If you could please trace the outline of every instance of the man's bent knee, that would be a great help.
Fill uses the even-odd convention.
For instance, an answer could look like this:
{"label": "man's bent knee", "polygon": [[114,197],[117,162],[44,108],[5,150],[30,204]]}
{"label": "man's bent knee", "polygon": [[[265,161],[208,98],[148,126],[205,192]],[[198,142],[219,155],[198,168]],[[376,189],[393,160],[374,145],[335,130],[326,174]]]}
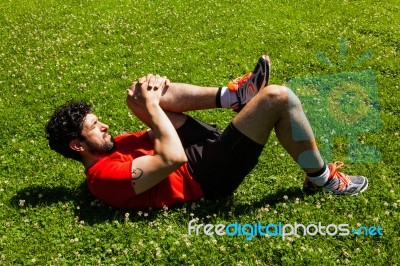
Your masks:
{"label": "man's bent knee", "polygon": [[284,86],[276,85],[269,85],[260,91],[260,96],[263,97],[263,101],[267,102],[271,104],[286,105],[288,102],[290,89]]}

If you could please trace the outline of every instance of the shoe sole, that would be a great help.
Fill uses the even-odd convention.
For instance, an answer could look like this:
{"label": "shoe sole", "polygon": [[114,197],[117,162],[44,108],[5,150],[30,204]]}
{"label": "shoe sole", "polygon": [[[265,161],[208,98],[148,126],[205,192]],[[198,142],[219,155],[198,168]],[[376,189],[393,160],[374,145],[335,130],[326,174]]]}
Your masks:
{"label": "shoe sole", "polygon": [[323,187],[316,187],[304,186],[304,184],[302,190],[303,192],[303,193],[312,195],[322,191],[323,192],[327,193],[331,193],[337,196],[356,196],[361,193],[362,193],[367,190],[368,186],[369,183],[367,178],[365,176],[365,183],[363,187],[357,192],[349,194],[344,193],[340,194],[341,193],[335,193],[331,191],[324,190]]}
{"label": "shoe sole", "polygon": [[[253,71],[253,73],[256,77],[251,78],[251,84],[247,84],[247,81],[246,84],[246,88],[247,90],[247,86],[252,86],[254,91],[255,88],[258,92],[256,94],[269,83],[270,73],[271,67],[270,63],[270,59],[268,55],[264,55],[259,58],[259,59],[256,66],[257,71]],[[257,81],[260,69],[259,65],[261,65],[261,69],[264,69],[261,74],[263,75],[263,81],[261,82],[261,86],[258,88],[254,85],[258,83]],[[241,92],[240,87],[237,92],[236,91],[239,101],[239,102],[243,102],[245,95],[242,95]],[[239,111],[247,104],[247,102],[244,104],[240,104]],[[252,82],[254,78],[255,82]],[[263,60],[263,62],[259,61]]]}
{"label": "shoe sole", "polygon": [[[258,88],[258,92],[259,91],[263,88],[269,84],[270,72],[271,68],[270,59],[268,55],[264,55],[259,58],[257,66],[258,65],[260,64],[264,67],[261,69],[265,69],[265,73],[263,73],[263,80],[260,87]],[[260,63],[261,58],[262,60],[263,58],[264,62]],[[254,82],[253,83],[254,85]]]}
{"label": "shoe sole", "polygon": [[271,68],[270,57],[267,55],[265,55],[263,56],[266,62],[267,62],[266,66],[267,70],[266,68],[266,73],[265,84],[262,86],[264,87],[269,85],[269,83]]}

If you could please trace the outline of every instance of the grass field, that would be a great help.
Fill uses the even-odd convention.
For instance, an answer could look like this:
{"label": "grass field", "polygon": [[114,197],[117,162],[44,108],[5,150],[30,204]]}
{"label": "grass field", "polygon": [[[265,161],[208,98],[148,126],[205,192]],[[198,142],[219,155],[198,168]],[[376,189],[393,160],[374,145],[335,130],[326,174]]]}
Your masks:
{"label": "grass field", "polygon": [[[0,265],[317,265],[400,265],[400,196],[399,169],[400,125],[399,84],[400,10],[397,0],[328,1],[324,0],[286,1],[255,0],[251,1],[112,0],[108,1],[70,0],[62,1],[0,0]],[[271,82],[281,84],[289,80],[371,70],[375,76],[381,126],[373,132],[361,131],[358,141],[380,150],[379,161],[351,163],[348,157],[346,135],[338,135],[330,140],[333,146],[333,158],[346,162],[346,172],[363,174],[369,178],[369,190],[357,197],[335,197],[327,194],[305,195],[300,191],[304,175],[279,145],[273,135],[258,165],[236,192],[234,198],[216,202],[203,201],[167,209],[142,211],[115,210],[103,205],[88,194],[81,164],[65,159],[49,150],[44,135],[44,127],[53,110],[67,100],[82,99],[92,104],[95,112],[109,127],[114,135],[144,127],[130,115],[124,103],[125,90],[132,80],[148,73],[164,74],[173,81],[216,86],[225,85],[229,80],[250,70],[259,56],[267,51],[271,57],[273,66]],[[381,226],[384,230],[383,236],[323,236],[259,237],[247,240],[245,236],[226,236],[188,235],[188,221],[199,218],[198,223],[261,223],[349,224],[350,228],[365,226]],[[228,110],[211,110],[191,113],[196,117],[226,126],[234,114]],[[346,56],[343,62],[339,40],[348,40]],[[360,56],[369,49],[373,56],[353,66]],[[323,53],[335,67],[317,60]]]}

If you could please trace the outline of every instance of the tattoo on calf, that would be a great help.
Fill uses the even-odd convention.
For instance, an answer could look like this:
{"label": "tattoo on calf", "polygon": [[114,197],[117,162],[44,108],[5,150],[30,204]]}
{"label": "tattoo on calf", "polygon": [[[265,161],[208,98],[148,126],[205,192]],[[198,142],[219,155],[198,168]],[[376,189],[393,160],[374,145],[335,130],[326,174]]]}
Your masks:
{"label": "tattoo on calf", "polygon": [[132,180],[136,180],[142,177],[143,173],[142,169],[138,168],[134,169],[132,171]]}

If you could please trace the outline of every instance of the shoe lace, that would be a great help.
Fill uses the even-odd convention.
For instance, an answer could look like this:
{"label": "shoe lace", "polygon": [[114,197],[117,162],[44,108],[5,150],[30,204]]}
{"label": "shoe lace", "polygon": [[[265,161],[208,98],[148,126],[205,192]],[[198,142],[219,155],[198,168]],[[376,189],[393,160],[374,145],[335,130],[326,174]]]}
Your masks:
{"label": "shoe lace", "polygon": [[252,72],[250,72],[246,74],[233,80],[228,84],[228,88],[233,91],[237,91],[239,87],[241,87],[244,83],[248,81],[252,74]]}
{"label": "shoe lace", "polygon": [[344,168],[344,163],[340,161],[337,161],[332,164],[331,165],[331,172],[329,178],[329,179],[333,179],[333,178],[337,179],[338,182],[337,187],[339,191],[343,191],[350,183],[350,179],[348,175],[340,172],[337,170]]}

